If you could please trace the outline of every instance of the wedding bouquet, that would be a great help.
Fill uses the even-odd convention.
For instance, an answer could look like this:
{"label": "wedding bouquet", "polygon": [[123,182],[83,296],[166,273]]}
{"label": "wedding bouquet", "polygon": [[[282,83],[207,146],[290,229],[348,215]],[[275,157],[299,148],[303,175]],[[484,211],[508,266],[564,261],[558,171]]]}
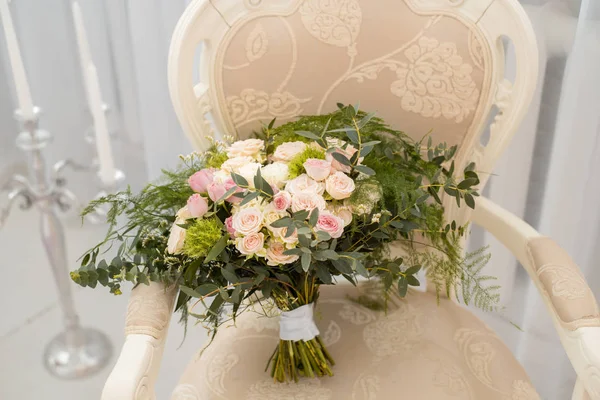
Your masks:
{"label": "wedding bouquet", "polygon": [[[461,243],[466,227],[444,219],[440,196],[442,192],[473,209],[479,181],[474,164],[469,164],[458,178],[453,163],[456,146],[433,145],[431,138],[417,142],[357,107],[340,105],[338,111],[328,115],[301,117],[296,121],[275,128],[273,120],[256,138],[232,142],[214,142],[209,150],[182,157],[183,165],[174,172],[165,171],[162,182],[150,185],[135,196],[130,189],[92,202],[84,214],[100,206],[109,206],[108,219],[110,228],[105,240],[87,252],[79,269],[71,274],[73,280],[83,286],[108,286],[113,294],[121,294],[121,283],[147,284],[151,281],[180,286],[176,309],[181,310],[184,322],[191,316],[199,319],[215,334],[219,325],[243,312],[250,298],[258,298],[261,304],[274,304],[280,311],[280,341],[270,360],[271,374],[278,381],[331,374],[334,361],[321,340],[313,318],[313,308],[318,299],[320,286],[335,284],[341,279],[356,285],[359,277],[381,281],[381,304],[385,305],[392,292],[404,298],[409,286],[419,286],[418,272],[422,269],[439,293],[443,291],[486,309],[492,309],[497,300],[496,286],[486,287],[481,283],[489,278],[479,273],[488,258],[483,249],[467,256],[463,254]],[[113,244],[118,249],[114,258],[99,259]],[[403,249],[402,256],[390,250],[392,242]],[[194,305],[204,305],[202,314],[196,313]],[[119,227],[120,215],[125,215],[125,222]]]}

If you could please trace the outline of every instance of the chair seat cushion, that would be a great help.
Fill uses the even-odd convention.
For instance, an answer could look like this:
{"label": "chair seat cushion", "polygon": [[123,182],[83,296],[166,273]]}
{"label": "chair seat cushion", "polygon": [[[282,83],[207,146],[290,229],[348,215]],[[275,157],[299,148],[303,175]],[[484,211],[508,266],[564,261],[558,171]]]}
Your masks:
{"label": "chair seat cushion", "polygon": [[482,322],[467,310],[450,301],[442,299],[438,305],[435,295],[412,290],[405,299],[395,299],[386,312],[371,310],[352,300],[360,294],[360,290],[349,285],[323,286],[315,316],[323,340],[335,360],[334,376],[317,379],[302,378],[299,383],[285,384],[276,383],[264,369],[278,342],[278,317],[265,317],[262,313],[249,311],[242,314],[236,321],[236,325],[222,326],[213,343],[200,355],[194,357],[173,394],[172,400],[367,400],[408,399],[479,399],[520,400],[539,399],[524,370],[501,340]]}

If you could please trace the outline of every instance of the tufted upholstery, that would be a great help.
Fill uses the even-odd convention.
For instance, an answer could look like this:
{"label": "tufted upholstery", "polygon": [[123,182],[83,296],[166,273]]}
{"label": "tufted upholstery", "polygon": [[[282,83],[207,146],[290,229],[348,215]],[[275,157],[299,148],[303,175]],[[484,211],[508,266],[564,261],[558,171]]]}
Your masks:
{"label": "tufted upholstery", "polygon": [[342,400],[443,399],[529,400],[539,398],[530,383],[524,370],[497,336],[470,312],[447,300],[442,300],[438,307],[434,295],[414,291],[404,300],[398,300],[387,314],[370,310],[349,299],[358,295],[360,291],[347,284],[323,287],[316,313],[316,319],[325,343],[337,362],[333,378],[303,379],[296,385],[276,384],[263,369],[278,340],[278,319],[265,317],[249,310],[239,318],[236,326],[223,327],[210,347],[200,356],[194,356],[172,396],[171,400]]}

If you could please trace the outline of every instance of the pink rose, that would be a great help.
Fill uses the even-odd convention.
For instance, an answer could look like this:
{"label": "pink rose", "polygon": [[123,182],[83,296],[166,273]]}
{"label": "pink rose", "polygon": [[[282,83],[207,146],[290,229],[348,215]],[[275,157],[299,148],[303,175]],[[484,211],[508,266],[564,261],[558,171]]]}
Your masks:
{"label": "pink rose", "polygon": [[259,232],[255,232],[245,236],[241,237],[236,240],[236,247],[240,252],[241,254],[248,255],[253,255],[255,254],[264,257],[266,253],[264,247],[264,234]]}
{"label": "pink rose", "polygon": [[[226,192],[231,189],[237,186],[233,180],[233,179],[229,178],[223,183]],[[228,197],[228,198],[224,200],[226,201],[233,204],[239,204],[242,200],[242,198],[232,195]],[[244,190],[238,187],[236,191],[233,193],[239,193],[243,191]]]}
{"label": "pink rose", "polygon": [[235,236],[236,231],[232,224],[233,217],[231,216],[227,218],[226,217],[224,224],[228,233],[229,233],[231,238],[234,238]]}
{"label": "pink rose", "polygon": [[275,240],[271,240],[267,249],[266,254],[267,264],[272,266],[276,266],[282,264],[289,264],[294,262],[300,258],[296,255],[287,255],[283,254],[287,249],[284,244],[280,242]]}
{"label": "pink rose", "polygon": [[337,200],[344,199],[350,197],[355,189],[355,185],[354,181],[343,172],[338,171],[328,177],[325,183],[327,193],[333,198]]}
{"label": "pink rose", "polygon": [[208,185],[213,182],[214,176],[214,169],[202,169],[189,177],[188,182],[193,191],[199,193],[206,193]]}
{"label": "pink rose", "polygon": [[189,197],[187,201],[187,208],[190,214],[194,218],[201,218],[208,210],[208,204],[205,198],[200,195],[201,194],[196,193]]}
{"label": "pink rose", "polygon": [[290,248],[294,248],[298,242],[298,238],[297,229],[294,229],[294,232],[289,236],[287,236],[287,228],[283,227],[285,228],[277,228],[273,230],[273,232],[278,239],[285,243],[286,243],[287,247]]}
{"label": "pink rose", "polygon": [[237,235],[247,235],[258,232],[262,228],[264,216],[262,211],[255,207],[249,207],[240,210],[233,215],[232,226],[235,230]]}
{"label": "pink rose", "polygon": [[280,211],[284,211],[288,209],[291,205],[291,201],[292,197],[290,193],[286,191],[280,191],[280,192],[276,194],[273,198],[272,203],[275,210]]}
{"label": "pink rose", "polygon": [[311,158],[308,158],[303,165],[305,169],[308,176],[313,179],[317,181],[322,181],[328,177],[332,169],[330,161]]}
{"label": "pink rose", "polygon": [[[341,163],[333,158],[332,153],[327,153],[326,156],[326,160],[331,162],[331,166],[333,170],[349,173],[351,172],[351,167],[346,165],[341,164]],[[345,149],[337,148],[333,153],[338,153],[344,155],[349,161],[356,152],[358,150],[351,145],[348,145]],[[359,164],[364,158],[362,156],[359,160]]]}
{"label": "pink rose", "polygon": [[317,208],[323,211],[326,207],[326,202],[323,196],[314,193],[306,192],[302,192],[294,195],[293,194],[291,208],[294,213],[301,210],[311,210]]}
{"label": "pink rose", "polygon": [[343,233],[345,224],[343,219],[334,215],[327,211],[325,211],[320,214],[315,227],[316,230],[325,232],[329,234],[332,238],[339,238]]}
{"label": "pink rose", "polygon": [[214,182],[210,183],[207,188],[207,190],[209,197],[213,202],[217,202],[224,195],[226,191],[225,187],[223,183],[218,182]]}

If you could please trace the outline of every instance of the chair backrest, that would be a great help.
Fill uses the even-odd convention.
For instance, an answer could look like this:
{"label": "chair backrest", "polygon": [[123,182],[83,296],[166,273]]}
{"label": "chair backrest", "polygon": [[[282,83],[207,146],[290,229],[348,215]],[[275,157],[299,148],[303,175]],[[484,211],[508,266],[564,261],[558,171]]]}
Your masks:
{"label": "chair backrest", "polygon": [[[184,130],[196,148],[202,149],[207,145],[206,136],[221,133],[242,137],[248,136],[274,117],[282,123],[296,116],[328,112],[336,109],[336,103],[355,104],[359,101],[362,109],[374,111],[392,125],[417,139],[431,130],[434,141],[459,145],[456,168],[461,168],[471,161],[476,161],[478,171],[489,172],[515,132],[530,103],[537,79],[538,55],[534,33],[526,15],[516,0],[196,0],[191,3],[178,23],[172,41],[169,59],[169,86],[174,107]],[[513,43],[516,60],[515,79],[505,77],[505,37]],[[459,209],[445,198],[447,217],[463,221],[466,207]],[[494,105],[498,108],[485,144],[480,140]],[[199,45],[202,49],[199,66],[197,60]]]}

